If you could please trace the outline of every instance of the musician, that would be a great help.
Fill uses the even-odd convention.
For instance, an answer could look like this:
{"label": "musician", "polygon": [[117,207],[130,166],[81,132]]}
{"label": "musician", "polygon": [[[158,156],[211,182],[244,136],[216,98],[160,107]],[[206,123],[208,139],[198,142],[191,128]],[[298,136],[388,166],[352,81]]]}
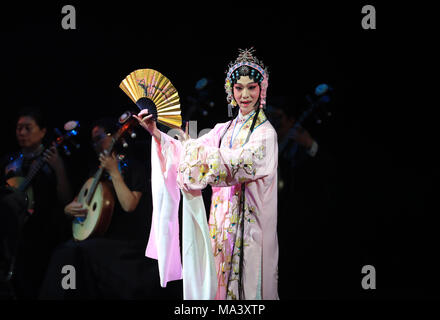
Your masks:
{"label": "musician", "polygon": [[0,180],[3,186],[17,176],[26,177],[31,167],[42,157],[46,162],[31,182],[30,186],[34,194],[34,206],[28,210],[26,206],[26,200],[22,192],[13,192],[8,188],[3,187],[1,196],[0,207],[0,235],[2,247],[0,251],[0,258],[3,262],[3,271],[15,271],[12,280],[17,298],[36,298],[52,250],[65,236],[62,232],[65,228],[65,218],[62,213],[62,209],[73,197],[63,160],[54,146],[47,148],[46,142],[47,126],[41,111],[37,108],[23,108],[19,113],[16,125],[16,137],[20,150],[4,157],[1,165]]}
{"label": "musician", "polygon": [[[286,101],[291,101],[287,97],[281,96],[273,98],[269,107],[268,117],[277,132],[279,148],[279,163],[288,169],[300,166],[308,160],[317,156],[319,147],[318,143],[304,127],[302,126],[295,130],[294,127],[296,120],[300,115],[298,107],[293,107],[291,102],[289,105]],[[283,180],[281,176],[279,180]]]}
{"label": "musician", "polygon": [[[281,299],[310,298],[322,297],[327,286],[328,279],[319,269],[327,263],[328,255],[325,251],[324,242],[329,243],[329,238],[324,240],[325,228],[329,215],[329,184],[330,176],[336,166],[332,165],[332,161],[327,145],[321,142],[321,136],[313,131],[316,127],[309,128],[310,121],[302,124],[297,131],[293,128],[302,111],[298,98],[278,96],[271,99],[271,107],[268,116],[277,131],[279,148],[278,163],[279,176],[278,187],[280,212],[291,212],[292,214],[279,216],[280,238],[280,257],[288,257],[291,262],[279,267],[279,290]],[[283,231],[288,226],[289,232]]]}
{"label": "musician", "polygon": [[[71,240],[61,245],[54,254],[40,295],[40,299],[94,299],[98,298],[119,299],[143,299],[151,297],[157,298],[163,291],[159,290],[158,282],[157,262],[144,256],[145,249],[151,221],[151,191],[149,185],[149,176],[150,170],[147,166],[148,162],[140,162],[138,154],[132,150],[122,159],[117,151],[110,154],[103,154],[112,141],[110,135],[116,131],[115,120],[106,118],[97,121],[92,127],[91,138],[99,163],[105,170],[104,180],[110,181],[114,191],[115,206],[109,228],[104,235],[91,237],[82,241]],[[65,264],[74,266],[76,274],[76,288],[72,290],[64,290],[61,285],[64,275],[61,270]],[[65,213],[71,217],[83,216],[87,215],[87,210],[76,199],[65,207]]]}

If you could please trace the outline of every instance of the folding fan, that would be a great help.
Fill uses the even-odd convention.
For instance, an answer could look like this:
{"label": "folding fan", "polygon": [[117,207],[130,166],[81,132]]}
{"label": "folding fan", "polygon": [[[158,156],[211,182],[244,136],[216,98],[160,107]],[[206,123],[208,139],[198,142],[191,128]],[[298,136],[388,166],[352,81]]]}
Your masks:
{"label": "folding fan", "polygon": [[140,109],[148,109],[150,114],[153,114],[153,119],[171,128],[180,128],[182,124],[179,96],[177,91],[170,81],[170,80],[157,71],[152,69],[139,69],[131,73],[120,83],[120,87]]}

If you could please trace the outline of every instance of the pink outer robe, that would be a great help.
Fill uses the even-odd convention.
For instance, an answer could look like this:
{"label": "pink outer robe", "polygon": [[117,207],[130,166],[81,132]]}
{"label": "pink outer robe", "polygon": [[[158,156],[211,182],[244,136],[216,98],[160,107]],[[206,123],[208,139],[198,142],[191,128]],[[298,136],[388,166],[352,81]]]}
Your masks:
{"label": "pink outer robe", "polygon": [[[261,109],[249,141],[245,143],[255,113],[245,116],[240,113],[225,133],[228,123],[217,124],[210,132],[197,139],[191,139],[182,143],[161,132],[160,144],[153,138],[151,157],[152,158],[153,220],[146,255],[158,259],[162,287],[166,286],[166,282],[182,278],[179,244],[178,209],[180,199],[179,186],[183,194],[183,282],[185,299],[239,299],[239,257],[243,255],[242,288],[242,299],[278,299],[277,177],[277,167],[278,149],[276,132]],[[212,186],[212,197],[210,209],[209,222],[207,222],[201,192],[208,184]],[[241,233],[240,206],[241,184],[245,184],[245,213],[244,238]],[[240,252],[242,240],[244,252]],[[219,143],[224,133],[219,149]]]}

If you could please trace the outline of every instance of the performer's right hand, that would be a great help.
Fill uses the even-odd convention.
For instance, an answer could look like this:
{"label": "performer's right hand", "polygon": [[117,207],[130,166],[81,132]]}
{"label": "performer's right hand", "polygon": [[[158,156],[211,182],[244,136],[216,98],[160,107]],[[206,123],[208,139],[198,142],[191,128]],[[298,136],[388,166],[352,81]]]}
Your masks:
{"label": "performer's right hand", "polygon": [[156,123],[153,118],[152,120],[153,115],[152,114],[148,114],[148,109],[142,109],[138,115],[133,115],[134,118],[138,120],[139,124],[145,129],[153,136],[154,136],[156,130],[157,130]]}
{"label": "performer's right hand", "polygon": [[87,215],[88,209],[83,207],[83,206],[81,203],[74,200],[65,207],[64,210],[65,214],[75,217],[84,217]]}

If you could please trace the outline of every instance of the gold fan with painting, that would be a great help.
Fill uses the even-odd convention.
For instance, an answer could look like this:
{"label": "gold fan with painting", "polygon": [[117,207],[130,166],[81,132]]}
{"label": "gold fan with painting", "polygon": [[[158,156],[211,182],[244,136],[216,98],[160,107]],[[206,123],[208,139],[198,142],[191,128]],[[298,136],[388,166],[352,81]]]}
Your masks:
{"label": "gold fan with painting", "polygon": [[180,128],[182,124],[179,95],[177,91],[168,78],[167,78],[157,71],[152,69],[140,69],[132,72],[120,83],[120,87],[141,110],[148,109],[150,114],[153,114],[153,119],[171,128]]}

